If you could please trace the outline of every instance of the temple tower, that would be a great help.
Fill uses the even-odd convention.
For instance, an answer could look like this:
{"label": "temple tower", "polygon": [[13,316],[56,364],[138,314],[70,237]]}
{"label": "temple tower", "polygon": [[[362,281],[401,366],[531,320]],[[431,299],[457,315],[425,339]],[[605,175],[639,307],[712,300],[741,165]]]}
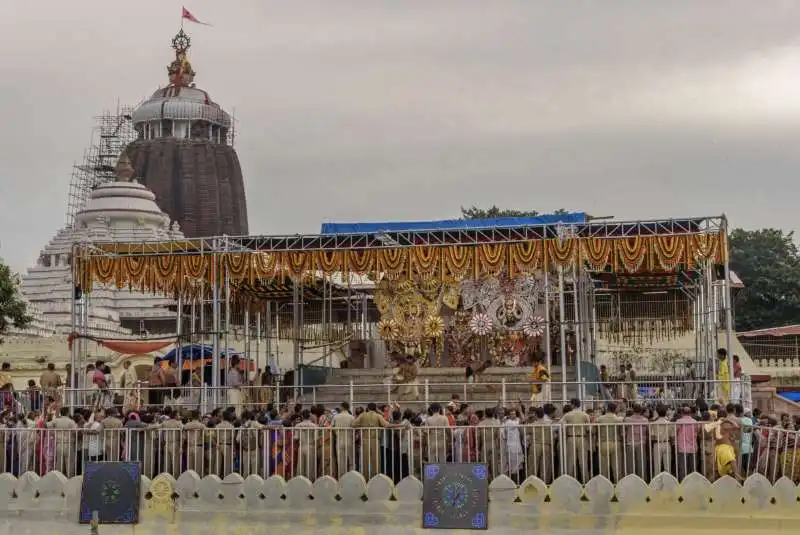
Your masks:
{"label": "temple tower", "polygon": [[178,221],[186,237],[205,237],[225,234],[235,236],[248,234],[246,198],[239,159],[232,145],[232,121],[230,116],[201,89],[194,83],[195,73],[187,57],[191,42],[189,36],[182,30],[171,40],[176,59],[167,67],[170,82],[166,87],[159,89],[133,112],[132,121],[138,136],[126,149],[141,183],[155,194],[157,204],[174,221]]}

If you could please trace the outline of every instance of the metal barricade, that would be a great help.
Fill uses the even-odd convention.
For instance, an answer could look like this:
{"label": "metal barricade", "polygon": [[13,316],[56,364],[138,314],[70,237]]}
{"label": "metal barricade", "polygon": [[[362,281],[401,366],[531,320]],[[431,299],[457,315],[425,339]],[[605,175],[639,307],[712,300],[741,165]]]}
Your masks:
{"label": "metal barricade", "polygon": [[222,478],[230,474],[294,477],[301,475],[313,480],[324,475],[339,477],[354,469],[368,478],[384,473],[396,482],[411,474],[421,479],[425,462],[484,462],[493,478],[504,474],[519,484],[532,475],[547,483],[566,473],[584,483],[600,474],[613,483],[632,473],[648,482],[664,471],[681,480],[694,471],[712,481],[731,468],[733,475],[744,477],[758,472],[774,482],[784,476],[797,483],[800,479],[800,436],[786,420],[776,427],[731,426],[728,435],[720,435],[720,426],[685,415],[669,421],[665,416],[651,421],[639,413],[621,417],[609,413],[584,424],[589,415],[576,411],[556,421],[536,409],[534,422],[514,408],[499,408],[459,418],[456,425],[447,425],[449,414],[420,415],[408,409],[391,423],[374,411],[358,417],[344,413],[334,416],[304,411],[285,424],[266,420],[266,415],[245,410],[241,419],[228,412],[206,419],[194,410],[183,423],[168,409],[165,415],[146,413],[125,423],[114,410],[95,412],[85,422],[81,414],[74,419],[66,415],[35,423],[7,418],[0,432],[0,471],[19,475],[30,470],[41,475],[56,469],[68,477],[82,474],[87,461],[130,461],[142,463],[143,473],[151,478],[163,472],[178,477],[183,471],[193,470],[202,477],[213,473]]}

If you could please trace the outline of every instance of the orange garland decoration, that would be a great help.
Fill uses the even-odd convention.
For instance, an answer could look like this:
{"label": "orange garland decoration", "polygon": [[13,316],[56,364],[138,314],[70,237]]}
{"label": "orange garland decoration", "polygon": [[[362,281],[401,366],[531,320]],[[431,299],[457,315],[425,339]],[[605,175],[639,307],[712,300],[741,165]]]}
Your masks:
{"label": "orange garland decoration", "polygon": [[[159,244],[100,244],[91,250],[75,249],[74,262],[78,284],[89,292],[93,282],[146,291],[189,294],[198,292],[199,281],[212,282],[215,276],[227,275],[233,281],[253,282],[263,279],[294,277],[313,272],[373,275],[377,273],[393,278],[415,276],[432,277],[447,281],[463,280],[467,276],[478,278],[497,274],[505,269],[509,274],[528,273],[557,266],[584,265],[595,270],[612,269],[629,273],[646,271],[669,272],[682,266],[693,270],[698,263],[709,261],[720,263],[726,258],[725,236],[721,234],[692,234],[694,235],[611,238],[576,238],[537,240],[508,244],[484,244],[472,246],[429,246],[398,248],[328,251],[248,252],[202,253],[197,244],[190,241]],[[96,254],[95,249],[101,249],[108,254]],[[169,252],[182,247],[184,252]]]}
{"label": "orange garland decoration", "polygon": [[649,268],[646,262],[649,250],[650,239],[644,237],[638,236],[636,237],[628,237],[616,240],[616,249],[618,259],[624,270],[628,273],[635,273],[639,271],[644,267]]}

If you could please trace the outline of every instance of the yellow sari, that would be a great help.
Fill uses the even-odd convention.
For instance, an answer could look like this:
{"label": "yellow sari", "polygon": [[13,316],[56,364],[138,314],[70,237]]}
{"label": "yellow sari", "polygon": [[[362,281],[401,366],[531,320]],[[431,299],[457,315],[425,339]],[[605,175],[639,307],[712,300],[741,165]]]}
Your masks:
{"label": "yellow sari", "polygon": [[720,477],[727,475],[733,475],[733,469],[736,458],[734,447],[728,444],[717,444],[715,450],[715,458],[717,471]]}
{"label": "yellow sari", "polygon": [[717,376],[720,400],[719,400],[721,404],[727,404],[730,397],[730,390],[731,386],[730,382],[729,369],[727,358],[719,360],[719,367]]}

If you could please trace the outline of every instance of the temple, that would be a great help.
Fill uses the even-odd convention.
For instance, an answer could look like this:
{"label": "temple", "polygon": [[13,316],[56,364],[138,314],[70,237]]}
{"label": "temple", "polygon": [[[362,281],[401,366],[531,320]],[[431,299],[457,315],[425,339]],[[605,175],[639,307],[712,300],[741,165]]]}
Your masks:
{"label": "temple", "polygon": [[242,172],[238,157],[233,147],[233,120],[211,97],[194,83],[195,72],[188,58],[190,38],[181,30],[172,41],[175,57],[168,67],[168,85],[157,90],[132,113],[132,121],[137,137],[126,149],[141,182],[155,194],[157,203],[171,219],[179,223],[186,237],[221,235],[246,235],[248,231],[246,198]]}

